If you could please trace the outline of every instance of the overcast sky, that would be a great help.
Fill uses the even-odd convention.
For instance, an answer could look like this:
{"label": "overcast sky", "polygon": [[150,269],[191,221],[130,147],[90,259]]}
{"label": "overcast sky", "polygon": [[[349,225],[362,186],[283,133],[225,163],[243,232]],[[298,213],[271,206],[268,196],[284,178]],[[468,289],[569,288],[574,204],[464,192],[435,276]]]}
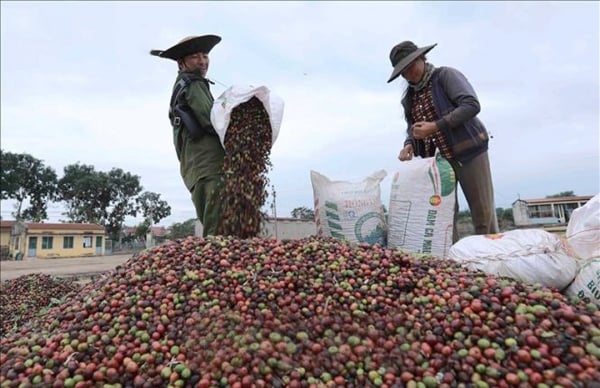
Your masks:
{"label": "overcast sky", "polygon": [[[211,89],[215,98],[232,85],[266,86],[285,102],[281,131],[270,156],[274,167],[268,178],[275,187],[277,216],[289,217],[293,208],[314,206],[310,173],[312,169],[334,180],[358,181],[382,168],[389,173],[381,185],[383,203],[388,207],[391,179],[399,163],[397,157],[406,134],[400,99],[406,84],[401,78],[387,84],[392,68],[388,58],[391,47],[406,39],[420,45],[439,44],[427,56],[432,65],[455,67],[465,74],[478,94],[482,108],[479,116],[493,137],[489,150],[497,207],[509,208],[516,199],[538,198],[570,190],[580,196],[600,193],[599,118],[599,2],[582,2],[240,2],[1,2],[1,146],[4,151],[30,154],[56,170],[60,178],[65,166],[79,162],[107,172],[115,166],[138,176],[144,189],[157,193],[172,206],[172,215],[159,224],[166,226],[195,217],[193,206],[181,179],[167,115],[168,103],[177,69],[175,61],[149,56],[150,49],[166,49],[188,35],[217,34],[224,39],[211,51],[208,76],[218,83]],[[50,205],[50,222],[64,219],[62,206]],[[11,219],[12,206],[3,201],[1,212],[3,219]],[[462,193],[458,193],[462,211],[467,209]]]}

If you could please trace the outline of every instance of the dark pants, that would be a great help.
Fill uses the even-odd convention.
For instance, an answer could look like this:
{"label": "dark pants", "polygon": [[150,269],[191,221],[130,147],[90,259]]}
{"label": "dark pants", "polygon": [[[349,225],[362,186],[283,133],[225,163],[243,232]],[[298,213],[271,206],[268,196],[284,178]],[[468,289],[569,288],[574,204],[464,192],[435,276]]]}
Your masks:
{"label": "dark pants", "polygon": [[222,180],[222,176],[214,176],[200,179],[194,186],[192,190],[192,200],[196,210],[196,214],[203,226],[203,236],[216,235],[221,217],[222,203],[221,198]]}
{"label": "dark pants", "polygon": [[[460,185],[469,207],[471,214],[475,234],[479,235],[484,234],[494,234],[499,232],[494,199],[493,186],[488,155],[487,150],[465,164],[454,161],[450,161],[454,169],[456,175],[457,181]],[[457,229],[458,209],[458,197],[456,199],[454,219],[453,242],[457,242],[459,238]]]}

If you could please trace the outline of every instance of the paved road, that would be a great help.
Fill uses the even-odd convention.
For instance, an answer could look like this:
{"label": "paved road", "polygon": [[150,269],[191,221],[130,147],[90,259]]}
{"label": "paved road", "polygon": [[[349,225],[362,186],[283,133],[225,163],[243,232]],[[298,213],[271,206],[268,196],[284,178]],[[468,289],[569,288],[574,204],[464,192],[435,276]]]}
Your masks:
{"label": "paved road", "polygon": [[27,258],[21,261],[0,261],[0,281],[12,279],[31,273],[42,273],[57,276],[71,276],[79,274],[85,274],[98,273],[110,270],[123,263],[133,256],[133,254],[117,255],[88,257],[68,258],[55,258],[49,259]]}

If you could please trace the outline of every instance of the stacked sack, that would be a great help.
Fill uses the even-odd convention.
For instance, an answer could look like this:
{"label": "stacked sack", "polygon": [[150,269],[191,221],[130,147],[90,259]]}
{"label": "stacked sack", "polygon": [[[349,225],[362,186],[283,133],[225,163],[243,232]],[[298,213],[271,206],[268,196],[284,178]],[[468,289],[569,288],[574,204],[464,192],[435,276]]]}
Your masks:
{"label": "stacked sack", "polygon": [[342,239],[354,243],[379,244],[391,248],[449,259],[458,262],[471,269],[501,277],[506,277],[559,290],[568,296],[574,296],[600,306],[600,193],[591,199],[586,205],[574,210],[569,221],[565,239],[542,229],[519,229],[496,234],[467,236],[452,245],[453,214],[456,198],[456,179],[449,163],[439,155],[428,158],[417,158],[400,166],[393,176],[388,215],[384,215],[380,185],[387,173],[383,170],[377,171],[359,182],[334,181],[315,171],[311,171],[317,235]]}
{"label": "stacked sack", "polygon": [[451,164],[438,153],[435,157],[423,158],[418,157],[400,165],[393,175],[388,216],[384,214],[380,185],[387,174],[385,170],[377,171],[360,181],[335,181],[315,171],[311,171],[311,180],[313,189],[315,217],[318,236],[337,238],[356,243],[378,244],[409,252],[429,255],[441,258],[446,256],[452,244],[453,218],[456,198],[455,193],[456,181]]}
{"label": "stacked sack", "polygon": [[433,157],[425,158],[418,157],[402,163],[394,173],[389,204],[388,235],[388,247],[397,248],[414,253],[428,254],[441,258],[446,257],[452,245],[453,222],[456,199],[455,189],[456,185],[456,179],[453,168],[447,160],[438,153]]}
{"label": "stacked sack", "polygon": [[575,277],[578,269],[577,260],[570,255],[564,241],[556,235],[540,229],[520,229],[492,235],[474,235],[466,237],[460,240],[451,247],[448,258],[460,263],[469,268],[498,276],[502,276],[534,284],[539,284],[561,290],[565,289]]}
{"label": "stacked sack", "polygon": [[382,206],[380,184],[387,174],[384,170],[379,170],[360,181],[335,181],[316,171],[311,171],[311,180],[313,188],[314,200],[315,218],[317,229],[317,235],[323,237],[333,237],[353,243],[361,243],[385,245],[386,223]]}
{"label": "stacked sack", "polygon": [[574,210],[568,223],[566,237],[568,246],[571,254],[580,260],[580,264],[577,275],[573,281],[564,292],[568,296],[580,298],[589,303],[593,303],[600,306],[600,194],[595,196],[583,206]]}
{"label": "stacked sack", "polygon": [[520,229],[492,235],[476,235],[463,238],[451,247],[448,258],[461,263],[467,267],[498,276],[504,276],[530,283],[535,283],[561,290],[565,295],[582,299],[600,306],[600,195],[596,195],[585,205],[573,211],[567,227],[566,239],[540,229]]}

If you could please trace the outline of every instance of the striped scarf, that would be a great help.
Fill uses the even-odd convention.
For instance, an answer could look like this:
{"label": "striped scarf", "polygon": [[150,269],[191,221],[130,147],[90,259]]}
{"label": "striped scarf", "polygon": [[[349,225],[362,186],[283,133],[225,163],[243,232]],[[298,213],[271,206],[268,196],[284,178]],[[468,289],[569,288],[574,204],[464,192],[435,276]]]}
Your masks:
{"label": "striped scarf", "polygon": [[425,63],[425,68],[424,73],[422,78],[419,82],[415,84],[410,84],[409,82],[410,87],[414,89],[415,91],[419,91],[425,87],[429,81],[433,72],[435,68],[432,64],[428,63]]}

